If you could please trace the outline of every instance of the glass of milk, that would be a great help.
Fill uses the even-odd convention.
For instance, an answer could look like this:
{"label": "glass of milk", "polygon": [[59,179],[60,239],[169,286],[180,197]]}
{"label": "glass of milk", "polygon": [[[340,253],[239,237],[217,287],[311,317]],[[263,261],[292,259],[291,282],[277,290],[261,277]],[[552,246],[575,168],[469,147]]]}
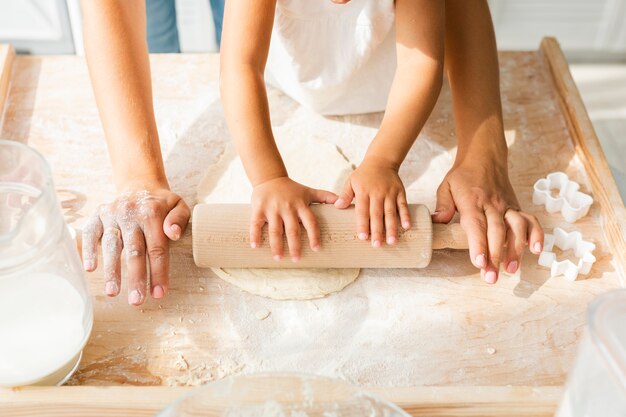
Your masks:
{"label": "glass of milk", "polygon": [[84,346],[89,338],[93,322],[93,312],[75,243],[64,220],[55,192],[50,168],[42,156],[30,147],[13,141],[0,140],[0,387],[14,387],[28,385],[52,385],[64,383],[78,367]]}

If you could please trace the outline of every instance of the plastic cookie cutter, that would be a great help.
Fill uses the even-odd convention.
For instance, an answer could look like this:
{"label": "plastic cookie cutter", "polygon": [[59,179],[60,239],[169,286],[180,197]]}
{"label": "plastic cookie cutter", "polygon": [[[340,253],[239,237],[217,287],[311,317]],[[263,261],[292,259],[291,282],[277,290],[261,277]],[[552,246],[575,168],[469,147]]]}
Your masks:
{"label": "plastic cookie cutter", "polygon": [[[554,213],[560,211],[567,222],[573,223],[587,214],[593,202],[593,198],[589,195],[579,191],[580,185],[574,181],[571,181],[565,173],[561,172],[549,173],[546,178],[539,179],[534,185],[533,198],[533,204],[538,205],[545,205],[546,210],[550,213]],[[554,197],[551,194],[551,190],[558,190],[558,196]]]}
{"label": "plastic cookie cutter", "polygon": [[[596,245],[590,242],[583,240],[581,233],[576,231],[570,233],[558,227],[553,230],[553,234],[545,234],[544,241],[544,248],[539,257],[538,264],[545,267],[550,268],[550,276],[553,277],[560,275],[564,275],[566,279],[574,282],[579,274],[587,275],[590,271],[596,259],[592,252],[596,249]],[[555,246],[563,251],[573,249],[577,258],[579,259],[577,265],[569,260],[558,261],[556,254],[552,251]]]}

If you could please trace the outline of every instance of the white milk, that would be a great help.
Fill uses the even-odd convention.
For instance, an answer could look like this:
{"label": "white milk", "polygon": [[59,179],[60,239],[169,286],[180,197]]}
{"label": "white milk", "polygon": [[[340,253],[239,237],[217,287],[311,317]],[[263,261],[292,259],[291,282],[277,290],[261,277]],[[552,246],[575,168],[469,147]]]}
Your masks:
{"label": "white milk", "polygon": [[68,365],[71,361],[75,361],[81,349],[85,333],[83,322],[85,311],[85,302],[75,288],[67,281],[60,276],[48,273],[31,273],[14,277],[0,278],[0,386],[13,386],[26,385],[37,381]]}

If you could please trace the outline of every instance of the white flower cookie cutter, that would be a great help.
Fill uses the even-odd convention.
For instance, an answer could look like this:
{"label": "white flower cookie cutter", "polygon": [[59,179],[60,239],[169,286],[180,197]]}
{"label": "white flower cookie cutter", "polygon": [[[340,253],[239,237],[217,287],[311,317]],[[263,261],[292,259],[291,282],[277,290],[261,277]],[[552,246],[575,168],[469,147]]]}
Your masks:
{"label": "white flower cookie cutter", "polygon": [[[545,267],[550,268],[550,277],[562,275],[569,280],[574,282],[577,278],[578,274],[588,275],[596,259],[593,252],[597,246],[593,243],[583,240],[581,232],[568,232],[558,227],[553,230],[553,234],[545,234],[544,241],[544,247],[538,259],[538,264]],[[556,254],[552,251],[555,246],[564,251],[574,248],[575,256],[579,259],[577,265],[569,260],[558,261]]]}
{"label": "white flower cookie cutter", "polygon": [[[587,214],[593,202],[593,198],[589,195],[579,191],[580,185],[574,181],[571,181],[565,173],[561,172],[549,173],[546,178],[539,179],[533,186],[533,204],[538,205],[545,205],[546,210],[550,213],[554,213],[560,211],[567,222],[573,223]],[[551,194],[551,190],[558,190],[558,196],[554,198]]]}

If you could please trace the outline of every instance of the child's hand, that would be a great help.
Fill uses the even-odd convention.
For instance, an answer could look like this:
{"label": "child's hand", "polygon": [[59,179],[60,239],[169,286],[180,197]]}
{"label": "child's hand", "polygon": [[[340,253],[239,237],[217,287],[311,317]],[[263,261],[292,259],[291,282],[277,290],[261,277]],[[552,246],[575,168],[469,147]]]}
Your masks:
{"label": "child's hand", "polygon": [[250,225],[250,243],[253,248],[260,246],[263,226],[267,223],[268,227],[269,242],[274,260],[279,261],[283,256],[283,234],[286,236],[290,255],[294,262],[299,261],[301,252],[300,231],[300,222],[302,223],[308,235],[310,247],[314,251],[318,251],[321,247],[319,230],[316,218],[308,205],[315,203],[334,203],[337,197],[333,192],[315,189],[304,186],[286,177],[278,177],[259,184],[255,186],[252,195],[252,213]]}
{"label": "child's hand", "polygon": [[[501,167],[491,161],[485,164],[473,159],[472,164],[455,165],[447,174],[437,192],[437,207],[432,217],[434,223],[449,223],[457,209],[460,214],[460,223],[467,234],[471,261],[476,267],[481,269],[481,274],[485,281],[492,284],[497,281],[500,263],[503,259],[505,270],[509,273],[515,273],[518,269],[525,245],[528,241],[531,252],[539,255],[543,246],[543,231],[537,219],[528,213],[522,212],[509,180],[506,167]],[[506,251],[504,260],[502,256],[505,243]]]}
{"label": "child's hand", "polygon": [[353,199],[356,198],[357,233],[360,240],[367,240],[371,232],[372,247],[381,247],[383,242],[383,235],[385,235],[387,244],[396,244],[398,233],[398,213],[402,226],[405,230],[410,228],[411,222],[404,187],[398,175],[398,167],[382,159],[371,157],[367,157],[348,179],[344,187],[344,191],[335,203],[336,207],[342,209],[348,208]]}
{"label": "child's hand", "polygon": [[[94,271],[97,266],[97,244],[102,241],[102,259],[105,284],[105,293],[109,296],[119,295],[121,280],[121,257],[123,248],[129,281],[128,290],[128,303],[135,305],[142,304],[146,297],[146,283],[150,282],[150,288],[153,298],[158,299],[164,297],[169,285],[169,240],[178,240],[182,235],[190,218],[190,210],[184,201],[165,186],[159,185],[147,187],[143,185],[139,187],[134,187],[120,194],[113,202],[100,206],[84,229],[82,251],[85,271]],[[145,259],[148,258],[150,275],[149,282]]]}

